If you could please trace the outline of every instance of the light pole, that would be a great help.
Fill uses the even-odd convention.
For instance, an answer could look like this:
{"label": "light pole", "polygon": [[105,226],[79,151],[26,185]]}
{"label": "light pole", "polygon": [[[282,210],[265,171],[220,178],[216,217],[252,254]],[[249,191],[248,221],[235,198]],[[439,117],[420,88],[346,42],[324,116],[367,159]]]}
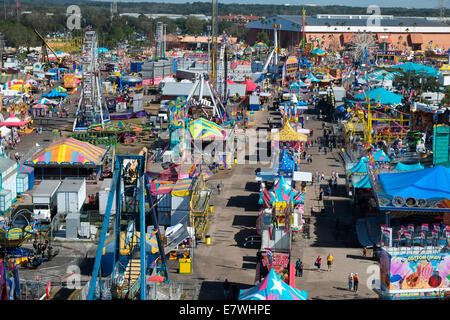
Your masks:
{"label": "light pole", "polygon": [[210,73],[210,53],[211,37],[211,25],[209,25],[207,26],[208,34],[208,55],[207,66],[207,70],[208,76]]}

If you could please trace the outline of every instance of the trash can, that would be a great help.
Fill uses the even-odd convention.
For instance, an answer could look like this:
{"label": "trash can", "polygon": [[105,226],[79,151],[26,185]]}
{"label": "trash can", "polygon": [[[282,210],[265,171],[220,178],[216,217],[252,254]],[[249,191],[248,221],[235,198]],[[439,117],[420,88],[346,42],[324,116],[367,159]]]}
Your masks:
{"label": "trash can", "polygon": [[191,267],[191,259],[189,258],[180,258],[179,261],[179,273],[182,274],[187,274],[192,272]]}
{"label": "trash can", "polygon": [[209,207],[209,213],[211,213],[211,215],[214,211],[214,207],[215,206],[211,205]]}
{"label": "trash can", "polygon": [[205,238],[205,243],[206,245],[210,245],[211,244],[211,240],[210,235],[206,235]]}

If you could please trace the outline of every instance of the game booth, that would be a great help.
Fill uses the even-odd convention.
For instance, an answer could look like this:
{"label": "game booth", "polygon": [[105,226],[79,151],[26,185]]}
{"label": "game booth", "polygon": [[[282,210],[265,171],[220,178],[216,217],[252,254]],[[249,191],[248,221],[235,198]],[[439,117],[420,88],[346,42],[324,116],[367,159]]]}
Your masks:
{"label": "game booth", "polygon": [[34,168],[34,178],[40,180],[69,177],[85,177],[87,183],[96,182],[97,175],[101,172],[104,158],[107,152],[107,150],[73,138],[68,138],[56,142],[37,154],[32,161],[25,161],[24,165]]}
{"label": "game booth", "polygon": [[369,175],[374,192],[379,211],[385,216],[385,222],[380,225],[380,240],[378,245],[380,249],[380,288],[376,290],[381,299],[399,300],[404,299],[418,299],[441,298],[448,296],[450,284],[450,257],[449,253],[450,227],[450,169],[438,165],[431,168],[404,172],[375,174],[369,165]]}

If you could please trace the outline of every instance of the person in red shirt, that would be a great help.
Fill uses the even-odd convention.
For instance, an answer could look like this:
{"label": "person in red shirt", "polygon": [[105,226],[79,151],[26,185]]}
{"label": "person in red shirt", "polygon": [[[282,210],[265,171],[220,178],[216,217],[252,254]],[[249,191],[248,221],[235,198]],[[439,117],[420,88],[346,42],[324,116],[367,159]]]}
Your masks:
{"label": "person in red shirt", "polygon": [[318,269],[319,271],[321,267],[322,259],[319,255],[315,262],[315,265]]}

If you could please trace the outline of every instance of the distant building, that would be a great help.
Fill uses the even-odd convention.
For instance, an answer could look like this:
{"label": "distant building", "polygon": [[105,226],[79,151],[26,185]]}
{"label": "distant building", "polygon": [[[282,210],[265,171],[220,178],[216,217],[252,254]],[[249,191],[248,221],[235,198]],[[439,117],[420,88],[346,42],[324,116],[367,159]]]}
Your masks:
{"label": "distant building", "polygon": [[[386,50],[401,50],[405,49],[424,50],[430,47],[446,50],[450,47],[450,25],[444,23],[437,17],[398,17],[390,15],[380,15],[380,26],[373,26],[373,15],[345,15],[319,14],[312,16],[307,16],[305,31],[307,42],[317,41],[321,48],[333,47],[337,49],[342,49],[350,43],[356,33],[361,32],[371,32],[380,44],[386,42]],[[262,31],[267,32],[270,39],[273,39],[273,24],[281,25],[281,32],[279,39],[281,47],[297,46],[301,41],[302,33],[302,15],[279,15],[262,20],[250,22],[245,27],[250,29],[246,40],[250,45],[255,42],[257,34]]]}
{"label": "distant building", "polygon": [[221,16],[218,17],[219,21],[230,21],[240,25],[244,25],[250,22],[255,21],[261,20],[264,17],[259,16],[249,15],[233,15],[230,13],[229,15]]}
{"label": "distant building", "polygon": [[139,13],[120,13],[122,14],[118,14],[122,17],[129,17],[138,18],[142,15]]}

